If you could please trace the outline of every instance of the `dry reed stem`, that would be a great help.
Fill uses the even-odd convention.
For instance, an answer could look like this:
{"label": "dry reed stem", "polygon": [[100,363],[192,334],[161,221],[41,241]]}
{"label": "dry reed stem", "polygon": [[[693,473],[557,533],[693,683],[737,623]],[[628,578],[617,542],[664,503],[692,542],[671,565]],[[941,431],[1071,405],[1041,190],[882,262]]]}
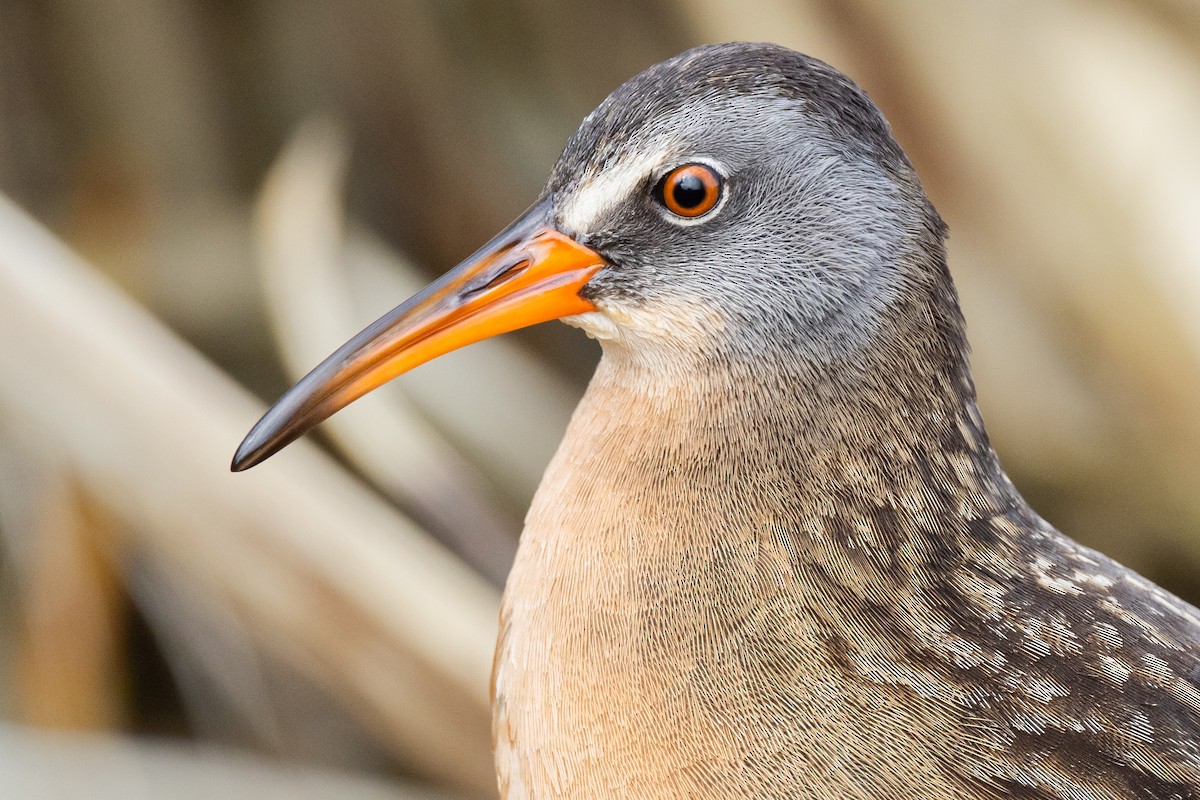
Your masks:
{"label": "dry reed stem", "polygon": [[484,795],[494,792],[488,725],[487,677],[494,634],[497,594],[476,576],[309,443],[300,442],[281,457],[247,474],[230,475],[227,461],[241,436],[263,407],[115,289],[7,200],[0,199],[0,342],[0,409],[24,428],[61,452],[93,496],[104,498],[134,538],[128,543],[237,609],[264,644],[351,703],[407,764],[422,774]]}

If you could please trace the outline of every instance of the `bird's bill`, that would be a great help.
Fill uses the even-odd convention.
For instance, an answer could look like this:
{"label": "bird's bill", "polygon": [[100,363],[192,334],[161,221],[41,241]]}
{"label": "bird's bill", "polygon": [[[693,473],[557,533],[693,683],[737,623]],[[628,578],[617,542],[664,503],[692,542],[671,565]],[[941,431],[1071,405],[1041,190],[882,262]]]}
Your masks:
{"label": "bird's bill", "polygon": [[551,227],[547,200],[536,205],[461,264],[359,333],[316,367],[269,409],[244,439],[233,460],[232,470],[242,471],[266,459],[351,402],[401,374],[450,351],[498,334],[546,321],[596,310],[595,306],[578,293],[605,262],[597,253]]}

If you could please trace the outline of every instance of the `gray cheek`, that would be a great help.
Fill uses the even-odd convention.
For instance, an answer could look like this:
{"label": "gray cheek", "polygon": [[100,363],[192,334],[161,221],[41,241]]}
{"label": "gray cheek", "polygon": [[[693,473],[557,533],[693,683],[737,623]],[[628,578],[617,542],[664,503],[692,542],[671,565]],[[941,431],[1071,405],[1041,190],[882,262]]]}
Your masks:
{"label": "gray cheek", "polygon": [[[747,355],[785,350],[821,362],[850,358],[875,342],[882,309],[892,302],[903,279],[905,256],[916,246],[909,231],[920,228],[920,220],[907,220],[915,206],[877,163],[840,149],[814,129],[756,130],[756,137],[770,133],[775,149],[754,140],[755,161],[727,140],[720,159],[733,166],[728,190],[733,193],[717,217],[701,225],[672,226],[641,196],[610,205],[579,234],[582,242],[602,252],[614,265],[595,276],[583,293],[590,299],[606,298],[632,308],[660,301],[693,301],[717,308],[727,318],[723,346]],[[774,152],[777,156],[763,161],[762,152]]]}
{"label": "gray cheek", "polygon": [[870,165],[831,161],[808,172],[818,178],[802,186],[793,181],[753,181],[759,192],[730,207],[731,214],[720,228],[701,232],[686,247],[658,257],[666,270],[681,277],[674,289],[680,294],[712,298],[730,319],[730,346],[745,348],[749,352],[771,352],[782,348],[821,362],[850,358],[875,342],[883,310],[896,298],[907,256],[916,245],[907,232],[902,194],[884,174]]}
{"label": "gray cheek", "polygon": [[848,358],[874,343],[883,310],[895,299],[904,276],[905,255],[916,245],[906,233],[899,192],[881,173],[842,166],[825,174],[822,183],[791,194],[791,203],[772,198],[788,198],[788,192],[777,186],[774,196],[758,200],[743,218],[737,236],[728,236],[725,245],[694,256],[698,261],[720,251],[720,268],[703,271],[720,284],[707,287],[724,295],[721,305],[733,316],[731,329],[742,331],[745,347],[799,351],[812,359],[824,361]]}

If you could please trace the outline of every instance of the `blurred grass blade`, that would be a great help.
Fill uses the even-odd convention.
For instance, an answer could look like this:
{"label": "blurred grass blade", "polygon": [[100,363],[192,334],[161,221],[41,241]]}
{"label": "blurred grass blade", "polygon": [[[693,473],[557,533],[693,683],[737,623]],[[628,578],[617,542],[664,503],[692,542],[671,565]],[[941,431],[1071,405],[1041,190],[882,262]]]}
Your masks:
{"label": "blurred grass blade", "polygon": [[377,730],[406,765],[421,774],[480,794],[493,794],[487,683],[495,630],[497,594],[471,571],[309,443],[301,442],[268,468],[237,476],[228,472],[229,454],[263,407],[10,203],[0,196],[0,342],[0,411],[62,453],[85,487],[125,521],[132,546],[238,610],[257,639],[343,699]]}

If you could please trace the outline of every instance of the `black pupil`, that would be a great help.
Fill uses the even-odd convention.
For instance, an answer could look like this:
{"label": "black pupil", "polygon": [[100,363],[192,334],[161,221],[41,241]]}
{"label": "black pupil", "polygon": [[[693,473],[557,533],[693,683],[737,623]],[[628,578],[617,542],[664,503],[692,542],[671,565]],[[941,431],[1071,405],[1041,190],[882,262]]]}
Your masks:
{"label": "black pupil", "polygon": [[706,186],[700,178],[693,174],[687,174],[680,177],[672,186],[672,198],[679,207],[686,209],[691,209],[699,206],[705,201],[707,194]]}

